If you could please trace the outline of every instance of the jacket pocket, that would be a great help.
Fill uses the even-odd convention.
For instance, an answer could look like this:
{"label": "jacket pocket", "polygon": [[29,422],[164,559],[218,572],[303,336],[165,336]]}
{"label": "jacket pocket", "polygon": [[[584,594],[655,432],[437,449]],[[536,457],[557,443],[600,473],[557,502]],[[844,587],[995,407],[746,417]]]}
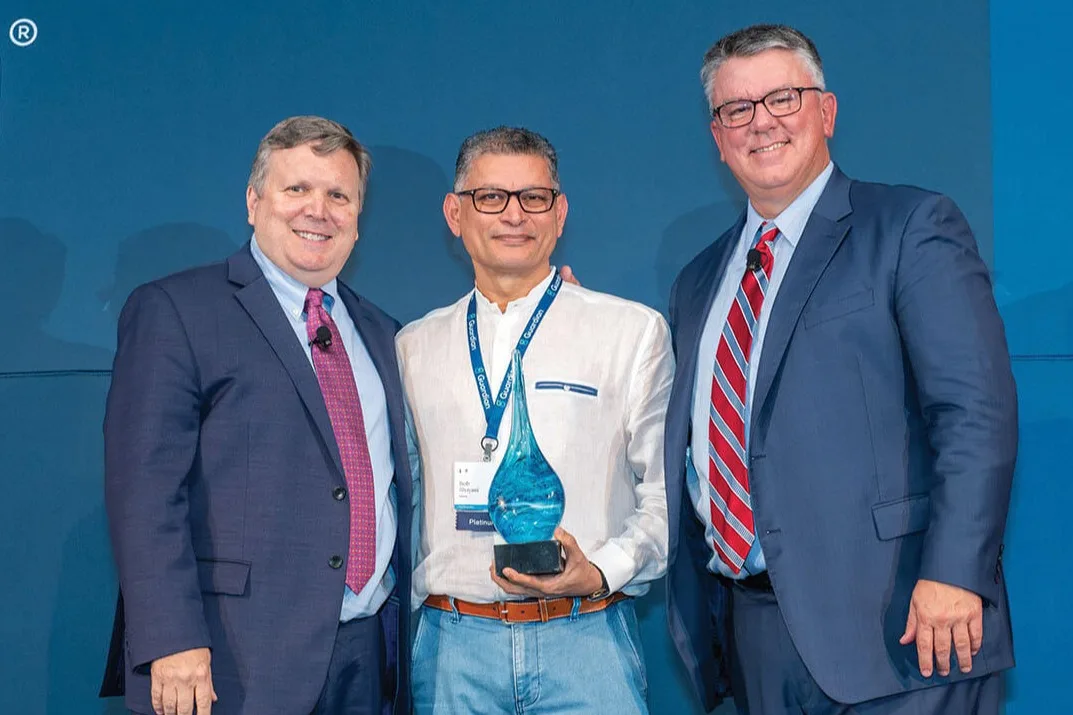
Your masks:
{"label": "jacket pocket", "polygon": [[872,289],[866,289],[837,299],[825,302],[820,305],[808,308],[804,315],[804,321],[806,328],[810,328],[818,324],[870,307],[874,304],[874,295]]}
{"label": "jacket pocket", "polygon": [[873,517],[878,537],[882,540],[889,540],[926,529],[928,525],[930,516],[930,496],[925,494],[911,496],[892,502],[881,503],[872,507]]}
{"label": "jacket pocket", "polygon": [[197,559],[198,576],[202,592],[240,596],[246,594],[251,563],[238,561],[203,559]]}

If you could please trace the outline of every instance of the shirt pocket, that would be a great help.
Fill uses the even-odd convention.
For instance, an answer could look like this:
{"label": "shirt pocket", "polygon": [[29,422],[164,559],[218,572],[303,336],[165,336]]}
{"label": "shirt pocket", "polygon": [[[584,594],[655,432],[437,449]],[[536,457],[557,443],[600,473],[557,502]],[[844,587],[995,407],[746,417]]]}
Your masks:
{"label": "shirt pocket", "polygon": [[534,390],[556,391],[594,398],[598,397],[598,388],[594,386],[572,381],[542,380],[534,383]]}

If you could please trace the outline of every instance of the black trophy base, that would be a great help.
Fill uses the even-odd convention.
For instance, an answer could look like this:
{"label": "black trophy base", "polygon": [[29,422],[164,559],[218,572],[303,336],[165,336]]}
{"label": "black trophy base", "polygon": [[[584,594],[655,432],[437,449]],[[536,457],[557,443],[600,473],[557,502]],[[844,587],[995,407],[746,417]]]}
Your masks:
{"label": "black trophy base", "polygon": [[509,567],[522,574],[529,575],[542,575],[557,574],[563,571],[565,563],[560,542],[556,540],[511,544],[494,544],[495,568],[498,575],[503,578],[503,569]]}

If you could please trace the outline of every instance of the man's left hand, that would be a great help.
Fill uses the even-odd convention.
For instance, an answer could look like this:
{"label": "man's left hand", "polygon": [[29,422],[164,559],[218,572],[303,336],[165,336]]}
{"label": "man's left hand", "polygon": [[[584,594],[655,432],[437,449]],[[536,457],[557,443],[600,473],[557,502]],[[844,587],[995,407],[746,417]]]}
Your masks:
{"label": "man's left hand", "polygon": [[562,528],[557,528],[553,536],[561,542],[565,555],[565,568],[560,574],[541,576],[531,576],[522,574],[510,568],[504,568],[504,579],[498,576],[493,562],[490,571],[492,580],[507,593],[531,597],[545,597],[588,596],[601,588],[603,582],[600,572],[587,558],[578,545],[575,538]]}
{"label": "man's left hand", "polygon": [[915,587],[911,599],[905,632],[899,641],[903,646],[916,641],[920,672],[925,677],[931,677],[933,670],[933,657],[940,675],[946,677],[950,672],[951,643],[957,656],[959,668],[964,674],[970,672],[972,667],[972,657],[978,653],[983,639],[982,600],[980,596],[970,591],[951,585],[920,578]]}

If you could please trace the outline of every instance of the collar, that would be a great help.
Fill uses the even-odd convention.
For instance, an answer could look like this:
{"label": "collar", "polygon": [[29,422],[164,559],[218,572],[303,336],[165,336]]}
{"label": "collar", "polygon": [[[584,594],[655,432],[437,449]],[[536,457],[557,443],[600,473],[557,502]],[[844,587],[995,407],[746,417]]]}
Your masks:
{"label": "collar", "polygon": [[[834,170],[834,165],[832,160],[819,175],[778,215],[772,219],[784,238],[795,248],[803,234],[810,215],[827,185]],[[748,202],[745,228],[742,237],[751,244],[761,223],[766,220],[758,214],[750,202]]]}
{"label": "collar", "polygon": [[553,278],[557,269],[552,265],[548,276],[530,290],[525,296],[509,302],[506,306],[506,310],[500,313],[498,305],[487,298],[476,286],[473,291],[476,296],[478,310],[482,312],[490,310],[497,314],[505,315],[514,312],[533,308],[545,293]]}
{"label": "collar", "polygon": [[[262,271],[285,311],[292,315],[303,315],[306,296],[310,287],[292,277],[267,257],[259,246],[256,235],[252,235],[250,244],[252,256]],[[333,279],[320,288],[325,294],[323,304],[326,310],[330,313],[338,294],[337,279]]]}

